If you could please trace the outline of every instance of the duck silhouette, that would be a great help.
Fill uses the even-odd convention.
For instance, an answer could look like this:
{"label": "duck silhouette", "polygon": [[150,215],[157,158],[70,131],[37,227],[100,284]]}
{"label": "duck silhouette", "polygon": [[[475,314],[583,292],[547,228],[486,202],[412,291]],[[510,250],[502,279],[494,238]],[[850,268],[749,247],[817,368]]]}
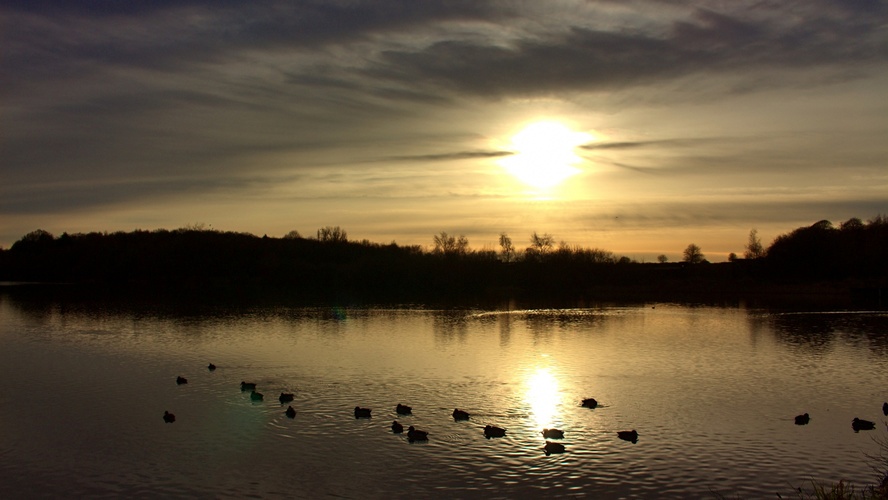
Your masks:
{"label": "duck silhouette", "polygon": [[167,423],[174,423],[176,418],[174,414],[170,413],[167,411],[165,411],[163,416],[163,420]]}
{"label": "duck silhouette", "polygon": [[296,414],[295,408],[294,410],[292,406],[288,406],[287,410],[285,412],[286,416],[292,419],[293,418],[295,418]]}
{"label": "duck silhouette", "polygon": [[176,382],[178,385],[187,384],[188,382],[186,378],[181,376],[177,376]]}
{"label": "duck silhouette", "polygon": [[458,409],[454,409],[452,415],[453,419],[458,421],[463,420],[468,420],[470,416],[468,412]]}
{"label": "duck silhouette", "polygon": [[292,402],[294,399],[294,394],[290,393],[284,393],[282,392],[279,397],[279,400],[281,404],[287,403],[288,402]]}
{"label": "duck silhouette", "polygon": [[392,432],[398,434],[403,433],[404,429],[403,425],[396,421],[393,421],[391,427]]}
{"label": "duck silhouette", "polygon": [[207,367],[209,371],[213,371],[216,370],[217,366],[212,363],[209,363],[208,367]]}
{"label": "duck silhouette", "polygon": [[371,409],[367,408],[364,408],[357,406],[354,409],[354,415],[356,419],[361,418],[371,418]]}
{"label": "duck silhouette", "polygon": [[553,453],[563,453],[565,450],[565,446],[562,444],[554,442],[546,441],[544,448],[545,453],[547,456]]}
{"label": "duck silhouette", "polygon": [[241,391],[251,391],[256,389],[256,383],[250,383],[242,381],[241,384]]}
{"label": "duck silhouette", "polygon": [[809,422],[810,418],[808,413],[804,413],[804,414],[796,416],[795,419],[795,425],[807,425]]}
{"label": "duck silhouette", "polygon": [[632,430],[630,431],[618,431],[617,434],[620,439],[634,443],[636,443],[638,439],[638,434],[636,430]]}
{"label": "duck silhouette", "polygon": [[862,430],[871,430],[875,429],[875,423],[871,421],[860,419],[855,417],[852,422],[852,427],[855,432]]}
{"label": "duck silhouette", "polygon": [[563,439],[564,435],[564,431],[557,429],[553,429],[543,428],[542,435],[547,439]]}
{"label": "duck silhouette", "polygon": [[414,426],[409,426],[408,429],[407,436],[410,441],[424,441],[428,440],[428,432],[420,430],[416,430]]}
{"label": "duck silhouette", "polygon": [[582,400],[581,406],[584,407],[592,409],[597,408],[598,404],[597,400],[593,398],[586,398]]}
{"label": "duck silhouette", "polygon": [[253,390],[250,395],[251,400],[254,401],[261,401],[264,399],[264,395],[254,390]]}
{"label": "duck silhouette", "polygon": [[412,407],[398,403],[396,407],[396,413],[400,415],[411,415],[412,413]]}
{"label": "duck silhouette", "polygon": [[484,429],[484,433],[485,437],[489,439],[492,437],[504,437],[506,433],[506,429],[495,426],[490,425],[486,425]]}

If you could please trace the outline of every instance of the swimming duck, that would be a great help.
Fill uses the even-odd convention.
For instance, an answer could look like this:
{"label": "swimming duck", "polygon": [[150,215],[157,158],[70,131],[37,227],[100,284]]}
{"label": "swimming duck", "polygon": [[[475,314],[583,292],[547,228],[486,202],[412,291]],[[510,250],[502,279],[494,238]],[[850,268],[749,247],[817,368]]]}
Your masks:
{"label": "swimming duck", "polygon": [[371,409],[367,408],[364,408],[357,406],[354,409],[354,414],[356,419],[359,418],[371,418]]}
{"label": "swimming duck", "polygon": [[796,416],[795,419],[795,424],[798,425],[806,425],[810,422],[809,421],[810,418],[808,413],[804,413],[804,414]]}
{"label": "swimming duck", "polygon": [[545,453],[547,456],[553,453],[563,453],[565,450],[565,446],[562,444],[554,442],[546,441],[544,448]]}
{"label": "swimming duck", "polygon": [[618,431],[617,433],[619,438],[623,440],[629,441],[633,443],[636,443],[638,439],[638,434],[636,430],[632,430],[630,431]]}
{"label": "swimming duck", "polygon": [[557,429],[552,429],[544,428],[542,432],[544,438],[549,439],[563,439],[564,435],[564,431]]}
{"label": "swimming duck", "polygon": [[396,421],[393,421],[391,427],[392,432],[395,433],[399,434],[403,432],[404,428],[403,429],[403,425]]}
{"label": "swimming duck", "polygon": [[452,416],[455,420],[459,421],[460,420],[468,420],[469,418],[469,414],[465,411],[458,409],[454,409]]}
{"label": "swimming duck", "polygon": [[165,411],[163,416],[163,420],[167,423],[174,423],[176,418],[174,414],[170,413],[167,411]]}
{"label": "swimming duck", "polygon": [[242,391],[246,391],[250,390],[251,391],[256,389],[256,383],[250,383],[242,381],[241,384],[241,389]]}
{"label": "swimming duck", "polygon": [[294,394],[290,393],[284,393],[282,392],[279,397],[279,400],[281,404],[287,403],[288,402],[292,402],[294,399]]}
{"label": "swimming duck", "polygon": [[396,413],[402,415],[408,415],[412,414],[412,407],[398,403],[396,407]]}
{"label": "swimming duck", "polygon": [[254,401],[261,401],[264,399],[264,395],[254,390],[253,390],[250,395],[251,400]]}
{"label": "swimming duck", "polygon": [[871,430],[875,429],[875,423],[871,421],[863,420],[855,417],[852,422],[852,427],[855,432],[862,430]]}
{"label": "swimming duck", "polygon": [[176,383],[179,385],[186,384],[188,383],[187,379],[181,376],[178,376],[176,380]]}
{"label": "swimming duck", "polygon": [[584,407],[592,409],[597,408],[598,404],[597,400],[593,398],[587,398],[582,400],[582,402],[581,406]]}
{"label": "swimming duck", "polygon": [[423,441],[428,440],[428,432],[415,429],[414,426],[409,426],[407,436],[410,441]]}
{"label": "swimming duck", "polygon": [[484,433],[486,438],[497,437],[504,437],[506,433],[506,430],[502,428],[490,425],[486,425],[484,429]]}
{"label": "swimming duck", "polygon": [[295,418],[296,414],[295,410],[292,406],[288,406],[287,410],[285,412],[286,416],[290,418]]}
{"label": "swimming duck", "polygon": [[208,368],[209,371],[214,371],[216,369],[216,365],[215,365],[212,363],[210,363],[207,368]]}

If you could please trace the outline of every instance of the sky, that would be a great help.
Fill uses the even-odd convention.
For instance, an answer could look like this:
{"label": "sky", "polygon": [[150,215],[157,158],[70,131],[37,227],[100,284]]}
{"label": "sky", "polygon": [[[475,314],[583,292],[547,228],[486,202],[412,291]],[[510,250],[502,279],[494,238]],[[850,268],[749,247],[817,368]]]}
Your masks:
{"label": "sky", "polygon": [[323,226],[341,226],[352,240],[431,247],[435,233],[465,234],[472,248],[497,250],[500,233],[507,232],[518,249],[528,245],[532,232],[551,234],[557,242],[609,251],[647,262],[663,254],[676,261],[692,242],[714,263],[743,252],[752,228],[766,246],[777,236],[824,219],[834,222],[888,214],[888,2],[862,0],[553,0],[549,1],[281,0],[159,0],[151,2],[8,0],[0,4],[0,247],[5,248],[35,228],[60,233],[170,229],[191,226],[280,237],[294,230],[311,237]]}

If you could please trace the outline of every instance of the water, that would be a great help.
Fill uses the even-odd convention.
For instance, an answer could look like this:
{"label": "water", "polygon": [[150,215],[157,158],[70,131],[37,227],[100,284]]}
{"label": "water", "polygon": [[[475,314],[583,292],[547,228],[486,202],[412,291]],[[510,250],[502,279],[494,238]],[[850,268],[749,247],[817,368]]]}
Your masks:
{"label": "water", "polygon": [[[19,302],[0,296],[0,497],[316,497],[369,498],[413,497],[512,498],[531,495],[638,498],[793,497],[796,487],[844,479],[860,486],[875,482],[874,461],[886,432],[880,404],[888,398],[888,314],[876,312],[779,312],[740,308],[648,304],[644,306],[512,311],[263,307],[189,312]],[[430,432],[430,441],[413,443],[389,430],[392,419]],[[545,455],[542,428],[563,428],[565,453]],[[288,419],[276,396],[294,391],[296,418]],[[238,387],[243,380],[257,383],[266,400],[256,403]],[[876,431],[853,433],[850,423],[854,416],[878,422]],[[507,428],[506,437],[486,439],[482,430],[487,423]],[[637,429],[638,443],[619,440],[616,431]],[[457,406],[472,414],[468,422],[455,422],[450,415]],[[355,405],[373,408],[372,419],[354,419]],[[793,417],[807,411],[812,417],[808,426],[794,426]],[[413,406],[413,416],[396,416],[397,402]],[[583,398],[595,397],[602,405],[592,410],[578,405]],[[166,409],[178,416],[172,425],[161,420]],[[175,384],[181,374],[189,383]]]}

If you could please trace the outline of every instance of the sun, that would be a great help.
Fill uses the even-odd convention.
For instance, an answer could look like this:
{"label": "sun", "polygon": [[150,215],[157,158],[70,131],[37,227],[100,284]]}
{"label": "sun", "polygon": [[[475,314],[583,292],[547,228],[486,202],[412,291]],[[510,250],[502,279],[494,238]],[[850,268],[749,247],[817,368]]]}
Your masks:
{"label": "sun", "polygon": [[536,121],[527,125],[511,138],[510,150],[515,153],[502,159],[499,164],[521,182],[537,189],[547,189],[558,185],[582,171],[575,166],[584,160],[575,153],[576,146],[589,142],[592,138],[589,134],[575,131],[558,121]]}

